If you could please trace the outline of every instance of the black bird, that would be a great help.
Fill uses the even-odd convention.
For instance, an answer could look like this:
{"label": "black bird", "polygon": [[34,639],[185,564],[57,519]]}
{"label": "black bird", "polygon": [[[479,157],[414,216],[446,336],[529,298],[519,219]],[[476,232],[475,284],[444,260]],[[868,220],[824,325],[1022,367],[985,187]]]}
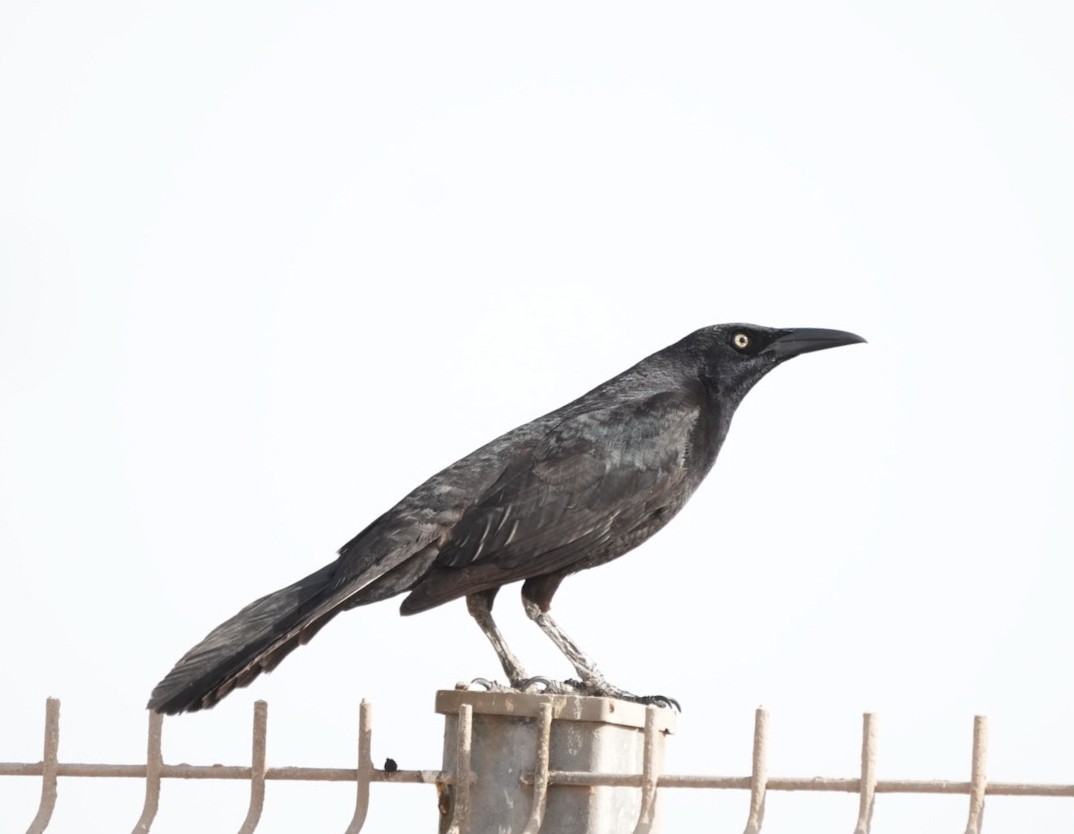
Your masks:
{"label": "black bird", "polygon": [[[211,707],[235,688],[276,667],[291,650],[305,643],[338,612],[406,593],[400,612],[415,614],[460,597],[496,651],[512,688],[524,688],[536,681],[555,689],[669,704],[661,696],[638,697],[610,685],[583,651],[561,630],[548,613],[554,593],[566,575],[616,559],[656,533],[682,508],[714,463],[737,406],[755,383],[780,363],[799,354],[865,341],[854,333],[822,329],[774,329],[744,324],[723,324],[700,329],[562,407],[501,436],[428,479],[341,548],[335,561],[289,586],[252,602],[184,655],[153,691],[147,708],[167,715]],[[492,603],[501,586],[521,580],[524,610],[570,660],[581,680],[560,684],[529,678],[491,618]]]}

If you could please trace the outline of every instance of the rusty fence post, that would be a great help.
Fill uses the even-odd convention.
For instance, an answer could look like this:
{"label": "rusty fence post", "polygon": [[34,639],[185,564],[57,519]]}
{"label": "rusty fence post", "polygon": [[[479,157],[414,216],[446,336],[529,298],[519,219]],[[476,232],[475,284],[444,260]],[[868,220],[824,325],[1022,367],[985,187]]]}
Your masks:
{"label": "rusty fence post", "polygon": [[[531,832],[584,831],[588,834],[657,833],[656,799],[666,736],[674,730],[676,716],[672,711],[609,698],[456,690],[437,692],[436,710],[445,716],[444,772],[456,774],[452,784],[447,787],[441,831],[450,834],[497,834],[502,831]],[[580,773],[597,784],[565,784]],[[467,723],[471,726],[468,746],[461,743]],[[599,784],[603,775],[618,784]]]}

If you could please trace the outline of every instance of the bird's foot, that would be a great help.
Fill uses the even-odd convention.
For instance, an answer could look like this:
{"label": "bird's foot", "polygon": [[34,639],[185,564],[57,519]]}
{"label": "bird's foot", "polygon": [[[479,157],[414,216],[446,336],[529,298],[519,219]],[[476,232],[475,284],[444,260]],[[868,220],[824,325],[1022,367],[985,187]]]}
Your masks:
{"label": "bird's foot", "polygon": [[[535,692],[548,695],[577,695],[582,693],[580,682],[572,680],[559,681],[540,676],[519,682],[518,690],[522,692]],[[536,689],[539,685],[540,689]]]}
{"label": "bird's foot", "polygon": [[508,685],[484,678],[476,678],[471,681],[468,687],[460,683],[460,688],[480,687],[490,692],[511,692],[535,694],[579,694],[577,682],[565,682],[557,681],[541,676],[535,676],[513,680]]}
{"label": "bird's foot", "polygon": [[587,681],[572,679],[560,681],[541,676],[535,676],[505,684],[484,678],[475,678],[470,683],[470,687],[480,687],[490,692],[513,692],[529,694],[608,697],[641,704],[673,709],[677,712],[681,712],[681,706],[676,699],[661,695],[636,695],[607,683],[603,678],[591,678]]}
{"label": "bird's foot", "polygon": [[547,694],[560,694],[560,690],[559,683],[543,676],[535,676],[514,683],[515,688],[520,692],[524,693]]}
{"label": "bird's foot", "polygon": [[481,687],[490,692],[506,692],[513,691],[511,686],[507,686],[495,681],[480,677],[472,679],[469,685],[463,684],[458,684],[456,689],[468,689],[476,686]]}
{"label": "bird's foot", "polygon": [[578,694],[602,697],[608,697],[646,705],[652,705],[662,708],[669,708],[681,713],[681,706],[676,699],[661,695],[637,695],[614,686],[610,684],[601,677],[593,677],[583,681],[572,680],[565,682],[575,687],[574,691]]}

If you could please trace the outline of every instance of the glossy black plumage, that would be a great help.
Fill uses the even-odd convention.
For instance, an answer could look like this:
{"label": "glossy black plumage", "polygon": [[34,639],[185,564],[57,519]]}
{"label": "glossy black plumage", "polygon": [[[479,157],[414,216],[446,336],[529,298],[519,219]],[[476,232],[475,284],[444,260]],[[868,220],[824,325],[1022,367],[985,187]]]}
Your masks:
{"label": "glossy black plumage", "polygon": [[736,324],[707,327],[656,353],[569,404],[505,434],[431,477],[346,544],[332,563],[288,587],[251,603],[187,653],[152,693],[148,708],[167,714],[210,707],[229,692],[272,668],[340,611],[408,592],[400,610],[409,615],[466,595],[474,615],[494,645],[513,686],[520,686],[525,675],[490,619],[491,600],[500,586],[523,579],[527,611],[573,662],[582,680],[580,691],[627,695],[604,682],[595,667],[546,615],[551,598],[563,576],[616,558],[651,536],[676,514],[712,467],[739,401],[771,368],[800,353],[864,340],[850,333],[811,329],[781,330]]}

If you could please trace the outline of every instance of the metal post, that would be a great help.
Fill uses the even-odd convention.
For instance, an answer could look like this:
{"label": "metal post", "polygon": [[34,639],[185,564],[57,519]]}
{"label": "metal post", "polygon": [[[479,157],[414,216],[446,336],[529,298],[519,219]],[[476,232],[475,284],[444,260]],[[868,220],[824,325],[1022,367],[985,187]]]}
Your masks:
{"label": "metal post", "polygon": [[[675,727],[675,713],[668,709],[648,709],[640,704],[607,698],[457,690],[437,692],[436,710],[445,716],[444,771],[456,774],[448,787],[441,832],[449,825],[461,834],[531,834],[535,829],[558,834],[613,834],[638,830],[657,834],[655,811],[656,781],[663,765],[664,739]],[[567,771],[632,777],[633,785],[599,786],[557,784],[557,774]],[[460,714],[470,717],[469,767],[456,772],[460,748]],[[465,819],[455,811],[459,783],[467,778],[466,769],[470,775]]]}

